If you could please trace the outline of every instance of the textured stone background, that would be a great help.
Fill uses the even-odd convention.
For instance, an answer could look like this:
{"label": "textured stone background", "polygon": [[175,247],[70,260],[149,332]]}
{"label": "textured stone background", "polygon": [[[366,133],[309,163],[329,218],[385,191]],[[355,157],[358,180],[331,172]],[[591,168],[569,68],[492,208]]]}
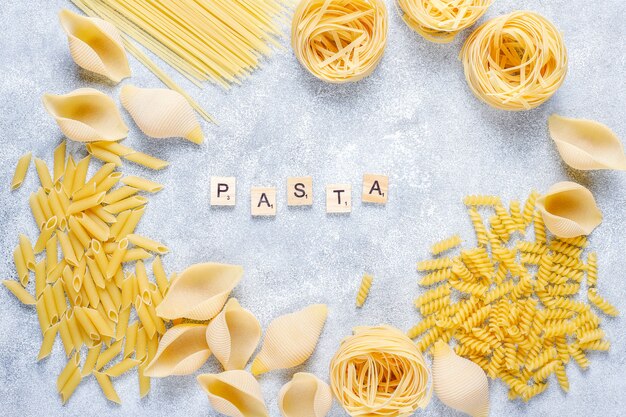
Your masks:
{"label": "textured stone background", "polygon": [[[126,113],[122,113],[132,130],[125,144],[167,159],[172,165],[158,174],[127,163],[123,168],[126,173],[144,175],[166,184],[165,190],[150,198],[149,207],[138,231],[163,241],[172,249],[164,261],[167,271],[179,271],[196,262],[213,261],[243,264],[247,275],[233,294],[267,326],[272,318],[316,302],[328,303],[331,313],[314,357],[298,369],[267,374],[260,378],[271,415],[279,416],[276,399],[279,388],[296,371],[311,371],[326,380],[328,363],[340,341],[354,326],[389,323],[405,330],[420,319],[411,302],[419,292],[415,262],[428,256],[429,244],[458,231],[470,245],[474,238],[461,199],[467,193],[496,193],[507,199],[525,197],[531,189],[545,190],[556,181],[575,180],[591,188],[606,218],[591,238],[592,247],[599,252],[600,291],[626,313],[624,242],[625,173],[615,172],[574,173],[562,163],[546,131],[546,118],[552,113],[600,120],[625,137],[626,4],[621,0],[608,0],[601,3],[578,0],[495,1],[485,19],[517,9],[533,9],[552,19],[564,33],[571,65],[566,82],[550,102],[531,112],[507,113],[487,108],[469,93],[457,55],[467,31],[454,43],[445,46],[428,43],[405,27],[392,2],[388,0],[390,23],[388,48],[381,64],[372,76],[358,84],[337,86],[318,81],[300,67],[287,45],[241,86],[227,93],[211,85],[200,91],[181,79],[181,83],[220,121],[220,126],[204,125],[208,140],[201,147],[180,140],[154,141],[142,136]],[[11,254],[20,231],[37,238],[26,197],[39,185],[33,169],[17,192],[7,191],[17,158],[28,150],[50,162],[53,149],[63,137],[39,101],[44,92],[64,93],[79,87],[94,87],[118,97],[119,88],[79,70],[72,61],[56,13],[70,1],[52,0],[34,6],[29,2],[6,2],[1,6],[0,57],[0,134],[2,145],[0,176],[0,276],[15,279]],[[114,381],[124,403],[120,408],[104,400],[94,378],[85,379],[67,405],[62,407],[55,390],[55,380],[65,361],[58,341],[51,357],[37,364],[40,336],[34,309],[22,306],[2,287],[0,297],[0,414],[8,416],[47,415],[158,415],[197,416],[215,415],[192,376],[154,380],[151,395],[140,401],[135,372]],[[626,343],[624,319],[604,319],[603,326],[614,346],[609,353],[591,354],[592,367],[585,372],[570,364],[571,392],[564,395],[554,382],[547,392],[528,404],[508,401],[503,383],[491,383],[492,416],[618,416],[626,405]],[[359,191],[363,172],[386,173],[390,178],[390,200],[386,207],[361,205]],[[311,209],[288,209],[284,192],[287,176],[313,175],[316,201]],[[249,214],[249,188],[254,185],[279,187],[278,215],[272,219],[252,219]],[[210,209],[208,184],[211,175],[238,177],[238,205],[233,209]],[[354,208],[351,215],[325,215],[323,185],[338,182],[353,183]],[[355,290],[365,270],[376,277],[369,300],[361,311],[354,307]],[[161,87],[160,82],[132,58],[133,84],[144,87]],[[435,399],[420,416],[460,416]],[[218,364],[212,358],[201,372],[219,372]],[[336,403],[331,416],[345,415]],[[83,146],[70,146],[76,154],[84,155]]]}

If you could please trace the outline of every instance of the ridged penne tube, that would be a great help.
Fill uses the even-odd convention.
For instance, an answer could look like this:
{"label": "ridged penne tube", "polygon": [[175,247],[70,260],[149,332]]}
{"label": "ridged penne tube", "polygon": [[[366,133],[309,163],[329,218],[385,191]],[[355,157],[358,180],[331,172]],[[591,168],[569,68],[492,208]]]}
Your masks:
{"label": "ridged penne tube", "polygon": [[59,14],[61,24],[68,37],[68,41],[71,55],[77,65],[87,70],[104,76],[116,83],[131,75],[129,66],[121,35],[113,24],[98,18],[81,16],[64,8]]}
{"label": "ridged penne tube", "polygon": [[78,262],[72,246],[66,233],[64,232],[57,232],[58,239],[64,258],[69,265],[74,267],[78,265]]}
{"label": "ridged penne tube", "polygon": [[34,162],[39,179],[42,187],[47,194],[53,187],[53,183],[48,166],[44,160],[35,157]]}
{"label": "ridged penne tube", "polygon": [[[57,217],[58,221],[58,228],[61,230],[66,230],[67,224],[66,214],[62,207],[61,202],[58,195],[65,192],[61,191],[57,192],[56,188],[52,190],[47,199],[48,205],[53,215]],[[57,183],[56,187],[61,186]]]}
{"label": "ridged penne tube", "polygon": [[53,156],[53,183],[57,183],[63,174],[65,167],[66,145],[66,141],[64,140],[55,148]]}
{"label": "ridged penne tube", "polygon": [[262,347],[252,364],[251,370],[254,375],[258,375],[276,369],[290,368],[301,364],[307,360],[313,352],[316,346],[327,317],[327,306],[322,304],[314,304],[294,313],[284,315],[273,320],[268,327],[265,334]]}
{"label": "ridged penne tube", "polygon": [[88,268],[92,278],[96,286],[100,288],[105,288],[105,281],[104,276],[97,264],[94,257],[87,255],[85,257]]}
{"label": "ridged penne tube", "polygon": [[[118,202],[134,195],[139,191],[137,188],[129,186],[124,186],[117,189],[106,194],[103,200],[104,203],[109,205]],[[125,211],[130,212],[129,209]]]}
{"label": "ridged penne tube", "polygon": [[163,169],[169,165],[168,162],[152,156],[139,152],[135,152],[124,156],[125,159],[145,167],[155,170],[159,170]]}
{"label": "ridged penne tube", "polygon": [[102,343],[99,343],[94,346],[88,349],[87,357],[86,358],[81,371],[81,375],[84,377],[92,373],[94,370],[103,345]]}
{"label": "ridged penne tube", "polygon": [[116,271],[120,268],[126,251],[128,246],[128,240],[125,238],[118,242],[117,246],[115,250],[111,256],[108,263],[106,273],[106,278],[111,279],[115,275]]}
{"label": "ridged penne tube", "polygon": [[133,323],[127,326],[124,339],[123,358],[129,357],[133,355],[135,351],[136,342],[137,338],[137,332],[139,323],[135,320]]}
{"label": "ridged penne tube", "polygon": [[70,356],[74,349],[74,344],[70,332],[67,320],[67,314],[59,321],[59,327],[58,332],[63,345],[66,357]]}
{"label": "ridged penne tube", "polygon": [[13,258],[16,271],[19,279],[21,283],[24,287],[28,284],[29,278],[29,272],[21,250],[20,246],[16,246],[13,252]]}
{"label": "ridged penne tube", "polygon": [[52,287],[52,294],[56,311],[59,317],[63,316],[67,309],[67,304],[66,304],[64,287],[62,281],[56,281]]}
{"label": "ridged penne tube", "polygon": [[187,375],[196,371],[204,364],[211,353],[205,337],[207,326],[202,324],[181,324],[172,327],[164,334],[159,343],[157,353],[145,370],[145,375],[149,377],[164,377],[172,375]]}
{"label": "ridged penne tube", "polygon": [[145,266],[142,261],[137,261],[135,267],[136,281],[138,285],[139,294],[143,302],[147,304],[151,303],[151,298],[150,293],[149,282]]}
{"label": "ridged penne tube", "polygon": [[185,97],[172,89],[149,89],[139,88],[132,85],[126,85],[121,89],[120,99],[124,107],[144,134],[154,138],[182,137],[200,145],[204,140],[202,131],[193,109]]}
{"label": "ridged penne tube", "polygon": [[251,374],[246,371],[241,370],[225,371],[219,374],[202,374],[197,377],[197,381],[208,396],[209,401],[213,409],[219,413],[233,417],[267,417],[269,414],[265,405],[260,386],[258,382]]}
{"label": "ridged penne tube", "polygon": [[45,249],[46,243],[50,238],[56,229],[57,227],[57,220],[56,215],[47,220],[43,227],[37,240],[34,247],[34,251],[36,254],[41,252]]}
{"label": "ridged penne tube", "polygon": [[101,336],[114,337],[115,335],[113,328],[106,319],[104,315],[101,315],[96,309],[81,307],[82,310],[93,324]]}
{"label": "ridged penne tube", "polygon": [[60,317],[56,307],[56,304],[54,299],[54,295],[52,291],[52,286],[47,286],[42,295],[46,312],[46,315],[49,321],[49,324],[52,325],[58,322]]}
{"label": "ridged penne tube", "polygon": [[30,164],[32,154],[33,153],[29,152],[20,157],[16,166],[11,184],[11,190],[15,190],[21,186],[24,180]]}
{"label": "ridged penne tube", "polygon": [[89,164],[92,156],[88,155],[81,159],[76,165],[72,187],[71,194],[72,197],[79,190],[84,187],[88,170]]}
{"label": "ridged penne tube", "polygon": [[70,232],[74,234],[78,239],[84,248],[88,248],[91,241],[91,238],[87,232],[83,227],[76,219],[74,216],[70,216],[68,221],[68,225]]}
{"label": "ridged penne tube", "polygon": [[206,332],[206,340],[212,352],[221,364],[225,370],[229,370],[244,369],[250,358],[256,349],[261,337],[261,327],[256,317],[249,311],[241,307],[236,298],[232,298],[225,304],[223,311],[213,319],[208,326]]}
{"label": "ridged penne tube", "polygon": [[20,233],[19,238],[19,244],[20,250],[26,266],[28,270],[34,271],[35,265],[35,257],[31,241],[26,235]]}
{"label": "ridged penne tube", "polygon": [[137,151],[127,146],[123,145],[119,142],[109,142],[103,141],[99,142],[92,143],[87,145],[88,148],[93,147],[98,147],[110,152],[114,154],[120,156],[124,156]]}
{"label": "ridged penne tube", "polygon": [[314,374],[300,372],[293,375],[292,379],[281,388],[278,398],[278,407],[283,417],[323,417],[327,415],[331,408],[333,399],[331,389],[328,384],[318,378]]}
{"label": "ridged penne tube", "polygon": [[103,393],[107,399],[118,404],[121,404],[121,401],[111,382],[110,377],[106,374],[97,371],[93,373]]}
{"label": "ridged penne tube", "polygon": [[29,204],[33,217],[38,228],[41,230],[47,219],[38,200],[36,193],[31,193],[29,197]]}
{"label": "ridged penne tube", "polygon": [[88,315],[84,312],[82,307],[77,306],[73,308],[74,317],[75,315],[77,322],[80,326],[85,332],[88,337],[93,341],[100,341],[101,337],[97,329],[90,319]]}
{"label": "ridged penne tube", "polygon": [[118,241],[128,235],[133,233],[135,229],[142,217],[145,210],[145,205],[143,206],[132,210],[130,215],[124,225],[119,231],[116,236],[115,240]]}
{"label": "ridged penne tube", "polygon": [[159,290],[162,296],[166,296],[165,295],[169,286],[169,282],[167,276],[163,267],[162,261],[160,256],[156,256],[152,263],[153,275]]}
{"label": "ridged penne tube", "polygon": [[116,357],[120,353],[122,349],[122,345],[123,341],[119,340],[110,345],[107,349],[101,352],[98,357],[95,368],[95,371],[99,371]]}
{"label": "ridged penne tube", "polygon": [[113,164],[114,166],[118,167],[122,166],[122,161],[120,157],[111,151],[99,146],[92,144],[88,144],[87,147],[88,152],[94,157],[104,162]]}
{"label": "ridged penne tube", "polygon": [[142,196],[134,195],[124,199],[108,205],[103,209],[112,214],[117,214],[126,210],[133,209],[144,205],[148,202],[147,198]]}
{"label": "ridged penne tube", "polygon": [[126,176],[120,181],[128,186],[148,192],[153,193],[157,192],[162,190],[164,186],[156,182],[143,178],[135,176]]}
{"label": "ridged penne tube", "polygon": [[133,210],[127,210],[118,214],[116,218],[116,222],[110,227],[110,238],[115,241],[119,241],[122,237],[119,240],[118,237],[120,232],[129,218]]}
{"label": "ridged penne tube", "polygon": [[[65,169],[61,183],[61,188],[65,196],[71,195],[71,191],[73,187],[74,178],[75,174],[76,166],[73,157],[69,154],[67,161]],[[57,189],[58,185],[54,188]]]}
{"label": "ridged penne tube", "polygon": [[146,250],[160,254],[165,254],[170,251],[168,247],[154,240],[135,234],[129,234],[127,237],[129,242],[136,246],[146,249]]}
{"label": "ridged penne tube", "polygon": [[21,302],[26,305],[36,305],[36,300],[18,281],[8,280],[1,281],[5,287]]}
{"label": "ridged penne tube", "polygon": [[75,216],[77,220],[86,231],[90,235],[96,239],[103,242],[108,240],[109,236],[109,229],[94,221],[91,217],[84,213],[77,213]]}
{"label": "ridged penne tube", "polygon": [[55,119],[61,130],[68,138],[78,142],[113,141],[125,138],[128,133],[128,128],[124,123],[113,100],[102,92],[91,88],[81,88],[64,95],[45,94],[42,99],[46,109]]}
{"label": "ridged penne tube", "polygon": [[112,224],[116,223],[117,219],[115,215],[105,210],[103,206],[97,206],[85,211],[91,218],[95,217],[106,224],[103,226],[109,227],[108,224]]}
{"label": "ridged penne tube", "polygon": [[131,308],[127,307],[119,311],[117,325],[115,329],[115,338],[118,340],[122,339],[125,336],[129,321],[130,318]]}
{"label": "ridged penne tube", "polygon": [[106,316],[112,321],[117,323],[118,315],[117,309],[115,304],[111,298],[110,295],[106,289],[97,288],[100,300],[103,308],[106,313]]}
{"label": "ridged penne tube", "polygon": [[67,363],[57,379],[57,391],[61,396],[63,404],[68,400],[80,382],[81,378],[79,365],[80,361],[80,357],[77,352]]}
{"label": "ridged penne tube", "polygon": [[127,358],[115,364],[103,372],[107,375],[113,377],[118,377],[133,368],[139,365],[141,361],[130,358]]}
{"label": "ridged penne tube", "polygon": [[146,303],[143,302],[141,297],[137,295],[134,306],[140,321],[142,325],[145,330],[146,335],[149,339],[153,338],[156,332],[156,325],[153,321],[149,311],[148,310]]}
{"label": "ridged penne tube", "polygon": [[137,328],[136,344],[135,349],[135,359],[142,361],[144,361],[146,357],[147,353],[146,347],[147,339],[147,335],[145,330],[142,325]]}
{"label": "ridged penne tube", "polygon": [[232,290],[240,280],[243,274],[243,268],[239,266],[213,263],[203,263],[194,265],[186,269],[175,281],[170,283],[170,287],[162,302],[156,307],[156,311],[159,316],[166,319],[188,318],[198,320],[208,320],[218,314]]}
{"label": "ridged penne tube", "polygon": [[69,205],[68,212],[69,215],[84,211],[91,208],[102,204],[105,194],[104,192],[93,195],[81,200],[75,200]]}

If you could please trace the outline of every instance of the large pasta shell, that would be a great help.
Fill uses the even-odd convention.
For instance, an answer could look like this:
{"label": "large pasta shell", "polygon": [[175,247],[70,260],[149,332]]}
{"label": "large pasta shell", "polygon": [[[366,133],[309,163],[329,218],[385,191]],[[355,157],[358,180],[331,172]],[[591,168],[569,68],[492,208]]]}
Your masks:
{"label": "large pasta shell", "polygon": [[475,417],[487,417],[489,413],[489,390],[487,377],[484,371],[475,363],[459,356],[444,342],[440,341],[435,344],[433,351],[433,365],[432,370],[434,390],[439,399],[446,405]]}
{"label": "large pasta shell", "polygon": [[202,374],[197,377],[198,382],[207,394],[211,405],[216,411],[222,414],[233,417],[264,417],[269,415],[263,399],[260,386],[256,379],[248,372],[241,370],[225,371],[220,374]]}
{"label": "large pasta shell", "polygon": [[175,91],[168,89],[153,89],[141,88],[131,85],[126,85],[122,88],[120,98],[123,106],[128,111],[135,122],[145,135],[156,138],[182,137],[199,144],[204,141],[202,130],[193,109],[185,97]]}
{"label": "large pasta shell", "polygon": [[187,375],[192,373],[199,369],[206,361],[210,357],[211,352],[206,342],[205,334],[207,326],[202,324],[180,324],[172,327],[164,334],[159,343],[157,351],[154,358],[147,366],[144,372],[145,375],[151,377],[164,377],[172,375]]}
{"label": "large pasta shell", "polygon": [[329,385],[312,374],[308,373],[296,373],[290,381],[282,387],[279,393],[278,405],[282,415],[285,417],[324,417],[329,411],[332,405],[332,393]]}
{"label": "large pasta shell", "polygon": [[595,200],[591,192],[583,186],[573,182],[559,182],[551,187],[546,194],[537,199],[537,206],[542,215],[545,225],[555,236],[563,238],[570,238],[589,234],[602,222],[602,215],[596,204]]}
{"label": "large pasta shell", "polygon": [[249,311],[241,307],[236,299],[231,298],[226,304],[222,312],[215,317],[207,327],[206,336],[207,343],[214,355],[226,370],[244,369],[248,361],[254,352],[257,346],[261,336],[261,327],[256,317]]}
{"label": "large pasta shell", "polygon": [[125,124],[113,100],[102,92],[91,88],[81,88],[64,95],[43,94],[43,102],[46,110],[54,117],[62,132],[70,139],[80,142],[107,141],[115,141],[125,138],[128,133],[128,128]]}
{"label": "large pasta shell", "polygon": [[127,57],[122,38],[116,27],[112,24],[101,19],[88,17],[77,14],[67,9],[63,9],[59,14],[61,24],[68,37],[68,41],[71,55],[76,64],[85,69],[107,77],[116,83],[131,75]]}
{"label": "large pasta shell", "polygon": [[548,122],[550,134],[557,146],[558,151],[565,162],[573,168],[581,170],[592,170],[607,169],[626,170],[626,157],[622,143],[613,131],[605,125],[591,120],[567,118],[555,114],[550,117]]}
{"label": "large pasta shell", "polygon": [[327,306],[322,304],[315,304],[294,313],[284,315],[273,320],[269,325],[266,332],[261,350],[255,358],[251,369],[253,374],[258,375],[276,369],[290,368],[301,364],[307,360],[314,351],[327,317]]}
{"label": "large pasta shell", "polygon": [[197,320],[209,320],[219,313],[232,290],[240,280],[243,274],[243,267],[216,263],[203,263],[193,265],[185,270],[176,280],[172,282],[166,295],[156,309],[157,315],[163,318],[170,319],[187,318]]}

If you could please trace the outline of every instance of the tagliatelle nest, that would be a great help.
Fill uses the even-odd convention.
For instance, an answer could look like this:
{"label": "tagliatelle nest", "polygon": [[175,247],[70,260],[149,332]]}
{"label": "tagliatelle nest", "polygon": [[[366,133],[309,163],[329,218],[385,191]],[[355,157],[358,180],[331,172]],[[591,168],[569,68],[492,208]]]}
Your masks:
{"label": "tagliatelle nest", "polygon": [[460,58],[463,63],[467,82],[476,96],[493,107],[504,110],[527,110],[537,107],[549,99],[562,84],[567,72],[567,53],[561,33],[551,22],[537,13],[525,11],[518,11],[488,21],[475,30],[466,41],[460,53]]}
{"label": "tagliatelle nest", "polygon": [[302,0],[294,14],[292,25],[292,47],[297,58],[314,76],[327,82],[338,83],[357,81],[371,74],[378,64],[383,55],[387,39],[387,11],[383,0]]}

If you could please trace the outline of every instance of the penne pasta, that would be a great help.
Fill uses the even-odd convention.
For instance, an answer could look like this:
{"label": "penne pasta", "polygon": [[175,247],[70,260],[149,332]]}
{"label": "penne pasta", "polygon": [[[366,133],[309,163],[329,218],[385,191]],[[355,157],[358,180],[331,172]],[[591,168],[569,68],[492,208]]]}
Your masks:
{"label": "penne pasta", "polygon": [[147,203],[147,199],[144,197],[135,195],[106,206],[103,209],[112,214],[117,214],[123,211],[136,208],[144,205]]}
{"label": "penne pasta", "polygon": [[77,191],[84,187],[91,157],[92,156],[88,155],[80,160],[76,165],[72,187],[71,192],[69,195],[73,196]]}
{"label": "penne pasta", "polygon": [[69,357],[74,349],[74,343],[73,343],[68,324],[67,315],[65,315],[60,319],[59,325],[58,332],[62,342],[66,356]]}
{"label": "penne pasta", "polygon": [[159,343],[159,339],[155,337],[147,341],[147,352],[145,360],[143,361],[145,364],[149,364],[155,357],[158,350]]}
{"label": "penne pasta", "polygon": [[139,385],[140,397],[141,398],[145,397],[149,392],[150,390],[150,378],[145,375],[145,369],[150,363],[146,362],[139,365],[138,370]]}
{"label": "penne pasta", "polygon": [[115,338],[118,340],[122,339],[125,336],[128,325],[131,309],[128,307],[119,311],[117,325],[115,331]]}
{"label": "penne pasta", "polygon": [[50,239],[57,227],[57,219],[55,215],[47,221],[42,229],[39,237],[35,244],[34,251],[35,253],[39,253],[44,250],[46,246],[46,242]]}
{"label": "penne pasta", "polygon": [[[125,186],[119,188],[113,191],[111,191],[104,197],[103,202],[106,204],[112,204],[124,199],[132,196],[138,193],[139,189],[129,186],[125,185]],[[122,178],[122,182],[123,182],[125,178]]]}
{"label": "penne pasta", "polygon": [[83,377],[88,375],[92,373],[96,367],[96,363],[101,351],[102,347],[102,343],[99,343],[94,346],[88,349],[88,353],[82,368],[81,374]]}
{"label": "penne pasta", "polygon": [[[115,306],[118,311],[121,309],[121,291],[116,283],[110,281],[108,285],[106,286],[106,290],[108,293]],[[123,272],[122,274],[122,280],[123,278]]]}
{"label": "penne pasta", "polygon": [[44,160],[35,157],[34,162],[35,166],[40,182],[41,186],[47,194],[49,193],[53,187],[53,183],[48,166]]}
{"label": "penne pasta", "polygon": [[144,249],[140,248],[131,248],[126,251],[124,255],[123,261],[124,263],[129,262],[140,260],[144,260],[149,258],[153,256],[152,255]]}
{"label": "penne pasta", "polygon": [[118,315],[116,307],[108,292],[104,289],[97,288],[101,303],[106,314],[109,319],[115,322],[118,320]]}
{"label": "penne pasta", "polygon": [[57,184],[53,190],[54,191],[51,191],[56,193],[60,204],[66,217],[67,217],[67,212],[70,204],[70,200],[69,197],[64,190],[61,184]]}
{"label": "penne pasta", "polygon": [[97,223],[90,217],[84,213],[79,213],[75,216],[80,225],[86,230],[89,235],[98,240],[103,241],[107,241],[109,237],[109,231],[107,227],[103,227],[102,225]]}
{"label": "penne pasta", "polygon": [[135,279],[134,275],[128,277],[124,280],[122,284],[121,297],[121,308],[124,309],[130,306],[134,299],[133,294],[134,296],[133,287],[133,279]]}
{"label": "penne pasta", "polygon": [[157,329],[155,324],[152,320],[152,318],[146,304],[142,300],[141,296],[137,296],[135,303],[135,309],[141,323],[145,330],[146,335],[148,339],[152,339],[155,334]]}
{"label": "penne pasta", "polygon": [[36,305],[36,300],[18,281],[8,280],[4,280],[2,283],[19,301],[26,305]]}
{"label": "penne pasta", "polygon": [[82,296],[78,291],[74,290],[72,282],[73,280],[73,273],[71,268],[66,265],[62,273],[62,278],[61,282],[63,283],[64,288],[67,295],[70,300],[70,304],[74,306],[78,306],[82,305]]}
{"label": "penne pasta", "polygon": [[35,265],[35,257],[31,241],[27,236],[23,234],[19,234],[19,244],[22,255],[27,268],[32,271],[34,271]]}
{"label": "penne pasta", "polygon": [[142,361],[146,358],[147,352],[146,347],[147,349],[147,335],[145,330],[143,326],[139,326],[137,330],[136,344],[135,351],[135,359]]}
{"label": "penne pasta", "polygon": [[52,286],[47,286],[44,290],[42,294],[42,298],[44,301],[44,305],[47,317],[50,325],[56,324],[59,320],[59,314],[58,314],[54,298],[54,295],[52,291]]}
{"label": "penne pasta", "polygon": [[115,333],[113,329],[104,316],[99,313],[98,310],[83,307],[82,310],[87,316],[98,332],[102,336],[114,337]]}
{"label": "penne pasta", "polygon": [[46,273],[46,282],[49,283],[53,283],[57,281],[62,275],[64,270],[67,265],[64,259],[62,259],[54,268],[50,273]]}
{"label": "penne pasta", "polygon": [[141,152],[135,152],[124,156],[125,159],[145,167],[155,170],[160,170],[168,166],[169,164],[168,162]]}
{"label": "penne pasta", "polygon": [[69,378],[66,384],[63,388],[59,393],[61,397],[63,405],[67,402],[73,393],[80,383],[82,379],[79,368],[77,367]]}
{"label": "penne pasta", "polygon": [[88,210],[88,214],[96,216],[100,220],[105,223],[114,224],[118,221],[117,220],[116,216],[106,211],[103,206],[96,206]]}
{"label": "penne pasta", "polygon": [[104,192],[100,192],[102,193],[92,195],[88,197],[81,200],[75,200],[69,205],[68,210],[68,214],[70,215],[87,210],[98,205],[102,204],[105,194]]}
{"label": "penne pasta", "polygon": [[44,297],[43,296],[36,300],[35,306],[38,317],[38,319],[42,336],[43,336],[45,332],[50,325],[50,322],[47,314]]}
{"label": "penne pasta", "polygon": [[126,176],[120,181],[128,186],[133,187],[137,189],[153,193],[160,191],[165,187],[162,184],[143,178],[136,176]]}
{"label": "penne pasta", "polygon": [[84,276],[86,272],[86,259],[84,258],[79,261],[78,266],[74,268],[73,272],[73,276],[72,285],[75,291],[79,291],[83,286]]}
{"label": "penne pasta", "polygon": [[60,318],[63,315],[67,309],[66,299],[65,297],[65,293],[63,289],[63,284],[61,281],[57,281],[52,287],[52,293],[54,301],[54,305],[57,313]]}
{"label": "penne pasta", "polygon": [[[151,321],[154,325],[157,333],[163,335],[166,330],[165,325],[163,321],[157,314],[154,306],[154,302],[149,304],[145,304],[145,308],[146,308],[150,316]],[[158,339],[153,337],[149,339]]]}
{"label": "penne pasta", "polygon": [[62,178],[65,168],[66,143],[64,139],[54,151],[53,174],[53,182],[56,183]]}
{"label": "penne pasta", "polygon": [[52,235],[45,243],[46,256],[45,254],[46,275],[50,273],[54,269],[58,263],[58,244],[56,235]]}
{"label": "penne pasta", "polygon": [[87,232],[74,216],[70,216],[68,221],[68,225],[69,231],[75,235],[78,239],[83,247],[84,248],[88,248],[91,241],[91,238]]}
{"label": "penne pasta", "polygon": [[50,205],[49,206],[48,196],[43,189],[41,187],[37,190],[36,194],[39,204],[43,212],[46,219],[47,219],[51,218],[53,214]]}
{"label": "penne pasta", "polygon": [[91,244],[90,247],[92,251],[97,265],[103,277],[106,278],[106,272],[108,265],[108,259],[102,247],[102,245],[99,241],[94,239]]}
{"label": "penne pasta", "polygon": [[112,172],[106,177],[101,181],[97,183],[96,190],[97,193],[102,192],[108,192],[112,188],[119,182],[122,177],[122,172]]}
{"label": "penne pasta", "polygon": [[133,323],[127,326],[125,334],[123,358],[127,358],[132,356],[134,354],[137,337],[138,329],[138,322],[133,320]]}
{"label": "penne pasta", "polygon": [[127,358],[115,364],[103,372],[107,375],[111,377],[118,377],[120,376],[134,367],[140,364],[140,361],[131,358]]}
{"label": "penne pasta", "polygon": [[46,261],[42,260],[35,265],[35,298],[39,298],[45,288],[46,284]]}
{"label": "penne pasta", "polygon": [[97,184],[101,183],[104,179],[114,172],[116,167],[115,164],[111,163],[107,163],[102,166],[98,170],[90,179],[87,183],[93,183]]}
{"label": "penne pasta", "polygon": [[114,153],[106,149],[96,146],[93,144],[87,144],[86,146],[87,150],[92,156],[105,162],[114,164],[116,166],[121,166],[122,162],[120,157]]}
{"label": "penne pasta", "polygon": [[66,315],[67,319],[67,323],[70,335],[73,342],[73,345],[78,352],[79,349],[85,339],[77,321],[76,317],[73,312],[73,310],[68,310]]}
{"label": "penne pasta", "polygon": [[87,265],[92,278],[97,287],[101,288],[105,288],[105,281],[104,277],[93,256],[87,255],[86,258]]}
{"label": "penne pasta", "polygon": [[88,338],[93,341],[100,341],[101,337],[96,327],[92,322],[86,312],[85,312],[83,307],[75,306],[73,310],[74,314],[76,318],[77,322],[80,326],[85,332]]}
{"label": "penne pasta", "polygon": [[59,199],[58,194],[54,189],[48,196],[47,201],[53,215],[57,218],[58,222],[58,227],[61,231],[66,229],[66,215]]}
{"label": "penne pasta", "polygon": [[59,327],[59,323],[56,323],[45,331],[43,339],[40,348],[37,359],[39,361],[50,355]]}
{"label": "penne pasta", "polygon": [[120,340],[113,343],[109,348],[99,354],[95,367],[95,371],[99,371],[110,362],[121,352],[123,340]]}
{"label": "penne pasta", "polygon": [[160,256],[156,256],[152,264],[152,268],[156,283],[162,296],[164,296],[169,286],[169,282],[167,276],[163,267],[162,261]]}
{"label": "penne pasta", "polygon": [[11,184],[11,190],[15,190],[21,186],[24,180],[28,170],[31,159],[33,153],[29,152],[20,157],[16,166]]}
{"label": "penne pasta", "polygon": [[116,273],[113,279],[113,283],[114,282],[119,293],[121,294],[121,290],[120,289],[125,276],[122,268],[120,268]]}
{"label": "penne pasta", "polygon": [[106,374],[95,371],[94,375],[103,393],[107,399],[118,404],[121,404],[121,401],[111,382],[110,377]]}
{"label": "penne pasta", "polygon": [[57,378],[57,382],[56,387],[59,393],[67,383],[71,376],[78,367],[80,363],[80,356],[77,351],[72,358],[67,361],[66,365]]}
{"label": "penne pasta", "polygon": [[[110,238],[114,239],[114,241],[119,241],[118,237],[121,231],[124,227],[132,212],[132,210],[127,210],[118,214],[116,218],[116,222],[110,226]],[[124,237],[125,236],[121,236],[120,239]]]}
{"label": "penne pasta", "polygon": [[93,195],[96,194],[96,190],[97,184],[94,182],[88,182],[81,188],[74,193],[72,197],[75,200],[79,200],[84,199]]}
{"label": "penne pasta", "polygon": [[86,270],[83,279],[82,284],[86,294],[89,301],[89,305],[94,308],[97,308],[100,303],[99,295],[95,284],[89,270]]}
{"label": "penne pasta", "polygon": [[150,294],[150,289],[149,282],[145,266],[142,261],[137,261],[135,267],[136,278],[140,295],[143,302],[147,304],[152,302]]}
{"label": "penne pasta", "polygon": [[106,271],[105,278],[111,279],[120,268],[125,254],[128,246],[128,239],[124,238],[118,242],[117,246],[115,250],[112,254],[109,260]]}
{"label": "penne pasta", "polygon": [[116,240],[120,240],[128,235],[133,233],[138,224],[142,217],[146,207],[145,205],[137,209],[133,209],[130,215],[124,225],[116,236]]}
{"label": "penne pasta", "polygon": [[76,167],[75,161],[71,155],[67,159],[64,173],[62,182],[61,182],[63,190],[67,196],[72,195],[73,184],[75,175]]}
{"label": "penne pasta", "polygon": [[158,253],[159,254],[164,254],[170,251],[169,250],[168,247],[154,240],[135,234],[129,234],[127,237],[129,242],[136,246],[143,248],[149,251]]}
{"label": "penne pasta", "polygon": [[156,284],[151,282],[150,285],[150,289],[152,304],[156,306],[160,304],[163,298],[159,289],[157,285]]}
{"label": "penne pasta", "polygon": [[119,142],[109,141],[101,141],[99,142],[95,142],[94,145],[105,149],[119,156],[124,156],[136,152],[133,148],[123,145]]}
{"label": "penne pasta", "polygon": [[77,266],[78,262],[72,246],[66,233],[64,232],[58,232],[57,235],[60,246],[65,260],[71,266]]}
{"label": "penne pasta", "polygon": [[85,252],[85,248],[81,243],[79,239],[74,235],[76,234],[69,232],[68,233],[68,238],[69,240],[77,260],[80,264],[80,262],[83,258]]}
{"label": "penne pasta", "polygon": [[21,249],[19,245],[14,248],[13,255],[14,263],[18,278],[21,283],[25,288],[28,283],[29,279],[29,272]]}
{"label": "penne pasta", "polygon": [[41,230],[46,221],[47,220],[39,203],[36,193],[31,193],[29,197],[29,203],[33,217],[38,228]]}

